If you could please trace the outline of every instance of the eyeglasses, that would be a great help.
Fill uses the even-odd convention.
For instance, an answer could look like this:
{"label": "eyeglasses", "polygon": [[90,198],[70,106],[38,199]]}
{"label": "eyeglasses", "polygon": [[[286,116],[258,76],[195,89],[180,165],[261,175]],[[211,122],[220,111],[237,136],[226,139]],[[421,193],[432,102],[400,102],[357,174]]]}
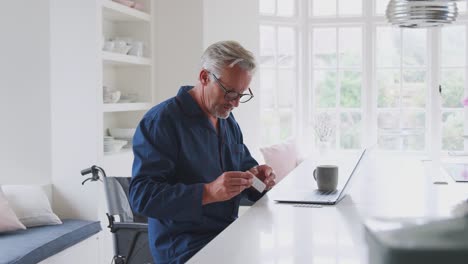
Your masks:
{"label": "eyeglasses", "polygon": [[236,91],[229,90],[225,87],[224,87],[220,81],[215,75],[216,74],[211,73],[217,82],[224,92],[225,94],[224,96],[225,100],[230,101],[240,99],[239,103],[245,103],[252,99],[254,96],[250,88],[248,88],[249,92],[249,94],[243,94],[235,92]]}

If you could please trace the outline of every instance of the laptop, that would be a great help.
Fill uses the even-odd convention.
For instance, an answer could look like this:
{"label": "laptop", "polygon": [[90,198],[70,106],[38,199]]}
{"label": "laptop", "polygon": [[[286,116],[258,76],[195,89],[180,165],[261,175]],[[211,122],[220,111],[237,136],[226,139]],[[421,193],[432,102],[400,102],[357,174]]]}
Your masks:
{"label": "laptop", "polygon": [[338,176],[342,177],[346,176],[345,183],[342,188],[338,188],[338,189],[332,192],[324,192],[317,189],[306,193],[302,192],[288,193],[284,193],[280,194],[276,197],[274,197],[274,201],[282,203],[297,203],[316,204],[333,205],[339,202],[345,195],[347,186],[349,189],[351,179],[355,173],[366,152],[365,148],[361,153],[350,173],[341,174]]}

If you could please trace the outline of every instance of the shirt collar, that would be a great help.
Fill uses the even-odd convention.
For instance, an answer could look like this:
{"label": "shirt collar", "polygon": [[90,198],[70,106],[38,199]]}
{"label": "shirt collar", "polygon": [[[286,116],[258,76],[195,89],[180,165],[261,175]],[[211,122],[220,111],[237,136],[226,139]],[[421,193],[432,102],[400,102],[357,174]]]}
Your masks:
{"label": "shirt collar", "polygon": [[198,104],[190,94],[189,91],[195,86],[181,86],[177,94],[176,99],[178,102],[184,114],[188,116],[195,116],[202,115],[204,114],[202,110]]}

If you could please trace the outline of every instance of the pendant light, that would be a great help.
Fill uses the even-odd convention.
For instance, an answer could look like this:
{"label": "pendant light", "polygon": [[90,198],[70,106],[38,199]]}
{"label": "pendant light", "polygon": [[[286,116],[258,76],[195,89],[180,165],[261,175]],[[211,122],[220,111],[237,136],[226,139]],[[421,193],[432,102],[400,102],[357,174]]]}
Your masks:
{"label": "pendant light", "polygon": [[421,28],[442,26],[454,22],[458,14],[458,9],[456,4],[456,0],[390,0],[387,6],[386,13],[386,17],[391,24],[401,27],[414,28]]}

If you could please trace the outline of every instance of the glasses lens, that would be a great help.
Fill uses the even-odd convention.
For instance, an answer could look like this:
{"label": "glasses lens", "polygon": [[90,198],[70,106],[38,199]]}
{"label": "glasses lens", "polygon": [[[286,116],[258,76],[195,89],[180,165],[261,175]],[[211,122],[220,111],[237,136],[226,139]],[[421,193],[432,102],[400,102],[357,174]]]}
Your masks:
{"label": "glasses lens", "polygon": [[251,95],[245,95],[241,97],[240,102],[240,103],[244,103],[247,102],[253,98],[253,96]]}
{"label": "glasses lens", "polygon": [[236,100],[238,98],[239,94],[235,92],[229,92],[225,94],[225,99],[229,101]]}

